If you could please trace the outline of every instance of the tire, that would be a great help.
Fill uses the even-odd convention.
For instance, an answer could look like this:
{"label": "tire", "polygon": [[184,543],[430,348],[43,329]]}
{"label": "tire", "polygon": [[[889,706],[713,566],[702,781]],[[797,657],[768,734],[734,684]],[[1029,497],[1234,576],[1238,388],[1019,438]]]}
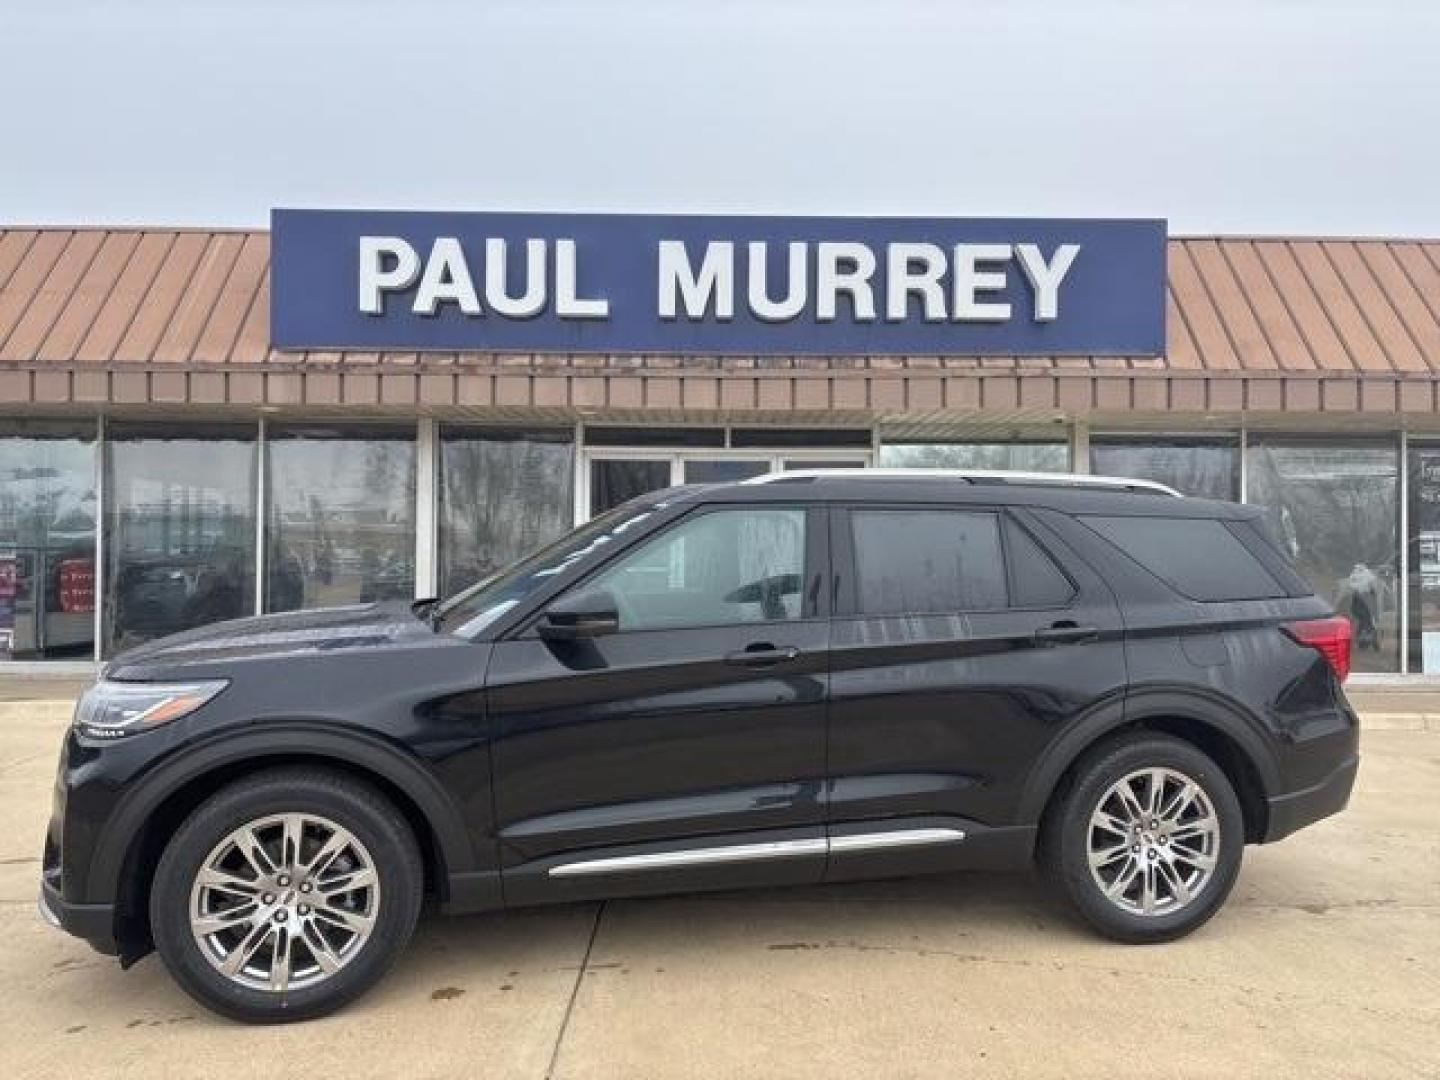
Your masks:
{"label": "tire", "polygon": [[422,901],[423,868],[413,831],[395,806],[373,788],[324,768],[294,767],[270,770],[232,783],[204,802],[180,826],[161,855],[151,890],[150,917],[155,946],[171,975],[198,1002],[227,1017],[248,1022],[283,1022],[314,1018],[336,1010],[369,989],[389,970],[413,932]]}
{"label": "tire", "polygon": [[[1102,935],[1128,944],[1174,940],[1199,928],[1223,905],[1239,873],[1245,836],[1243,815],[1233,787],[1220,767],[1192,744],[1166,735],[1135,733],[1110,741],[1090,752],[1078,763],[1071,782],[1045,816],[1040,843],[1041,868],[1084,919]],[[1147,814],[1156,777],[1160,778],[1160,815]],[[1168,818],[1164,814],[1188,795],[1188,802]],[[1139,826],[1121,834],[1118,827],[1138,819]],[[1126,786],[1135,802],[1129,803],[1123,793]]]}

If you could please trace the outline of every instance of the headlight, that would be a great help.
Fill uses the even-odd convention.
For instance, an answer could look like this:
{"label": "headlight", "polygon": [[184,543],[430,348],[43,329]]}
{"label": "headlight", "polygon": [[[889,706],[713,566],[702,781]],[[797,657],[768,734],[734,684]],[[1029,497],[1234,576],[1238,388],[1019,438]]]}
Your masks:
{"label": "headlight", "polygon": [[99,739],[116,739],[156,727],[187,715],[211,700],[229,684],[226,680],[210,680],[185,683],[119,682],[102,679],[83,695],[76,707],[74,725],[83,736]]}

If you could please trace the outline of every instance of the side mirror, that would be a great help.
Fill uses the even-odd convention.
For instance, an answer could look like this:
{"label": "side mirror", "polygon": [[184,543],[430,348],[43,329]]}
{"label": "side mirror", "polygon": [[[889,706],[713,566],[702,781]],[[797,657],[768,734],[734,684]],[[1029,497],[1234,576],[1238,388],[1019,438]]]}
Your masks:
{"label": "side mirror", "polygon": [[539,637],[548,641],[572,641],[597,637],[619,630],[619,615],[615,599],[607,589],[591,587],[557,600],[546,609],[537,625]]}

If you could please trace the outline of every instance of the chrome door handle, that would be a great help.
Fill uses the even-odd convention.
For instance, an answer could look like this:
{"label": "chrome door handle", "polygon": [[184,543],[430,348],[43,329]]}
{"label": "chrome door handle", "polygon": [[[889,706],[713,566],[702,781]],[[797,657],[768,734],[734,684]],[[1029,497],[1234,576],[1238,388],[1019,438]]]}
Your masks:
{"label": "chrome door handle", "polygon": [[728,654],[725,658],[726,663],[738,666],[757,667],[766,667],[795,660],[800,656],[800,649],[793,647],[775,647],[767,644],[747,647],[746,649]]}
{"label": "chrome door handle", "polygon": [[1069,621],[1058,623],[1036,630],[1033,635],[1033,640],[1037,645],[1048,646],[1067,644],[1080,644],[1096,640],[1099,636],[1099,628],[1088,626],[1081,626]]}

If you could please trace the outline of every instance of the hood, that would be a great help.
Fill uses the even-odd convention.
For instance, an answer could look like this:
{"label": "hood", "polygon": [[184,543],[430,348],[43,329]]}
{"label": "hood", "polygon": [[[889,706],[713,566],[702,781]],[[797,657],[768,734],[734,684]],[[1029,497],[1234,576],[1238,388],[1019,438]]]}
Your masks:
{"label": "hood", "polygon": [[435,636],[427,624],[413,614],[408,601],[382,602],[245,618],[217,623],[161,638],[122,653],[109,663],[105,673],[116,678],[152,677],[158,668],[180,667],[268,657],[377,648]]}

